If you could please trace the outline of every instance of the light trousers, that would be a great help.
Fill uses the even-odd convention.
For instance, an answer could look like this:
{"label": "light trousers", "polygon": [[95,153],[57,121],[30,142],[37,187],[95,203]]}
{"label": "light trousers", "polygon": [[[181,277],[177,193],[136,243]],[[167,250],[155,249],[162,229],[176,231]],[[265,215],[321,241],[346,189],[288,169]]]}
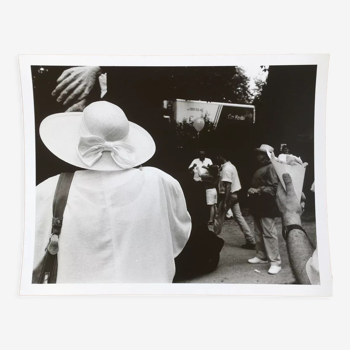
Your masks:
{"label": "light trousers", "polygon": [[281,260],[279,250],[277,233],[276,226],[276,218],[267,218],[269,217],[260,218],[254,217],[254,229],[256,245],[256,255],[259,259],[264,260],[269,260],[272,265],[281,266]]}
{"label": "light trousers", "polygon": [[[244,235],[247,242],[255,244],[254,236],[250,229],[241,212],[237,194],[236,193],[232,193],[229,198],[227,203],[228,207],[232,209],[233,215],[241,230]],[[221,200],[219,204],[217,224],[217,230],[214,226],[214,231],[217,235],[221,232],[222,226],[225,218],[226,212],[223,208],[223,200]]]}

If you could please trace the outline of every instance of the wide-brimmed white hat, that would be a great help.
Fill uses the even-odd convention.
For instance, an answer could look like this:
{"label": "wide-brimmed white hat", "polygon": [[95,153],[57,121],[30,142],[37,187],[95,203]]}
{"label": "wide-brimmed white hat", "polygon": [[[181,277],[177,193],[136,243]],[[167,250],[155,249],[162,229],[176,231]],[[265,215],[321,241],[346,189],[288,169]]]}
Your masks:
{"label": "wide-brimmed white hat", "polygon": [[265,144],[263,144],[259,147],[261,148],[257,148],[256,147],[255,152],[261,152],[266,154],[270,157],[273,152],[274,152],[274,148],[269,145]]}
{"label": "wide-brimmed white hat", "polygon": [[57,113],[49,116],[42,121],[39,131],[41,139],[47,148],[59,158],[68,163],[78,167],[93,170],[106,171],[125,170],[142,164],[148,160],[154,155],[156,147],[153,139],[147,131],[135,123],[129,122],[122,109],[115,105],[104,101],[100,101],[91,104],[85,108],[83,112]]}

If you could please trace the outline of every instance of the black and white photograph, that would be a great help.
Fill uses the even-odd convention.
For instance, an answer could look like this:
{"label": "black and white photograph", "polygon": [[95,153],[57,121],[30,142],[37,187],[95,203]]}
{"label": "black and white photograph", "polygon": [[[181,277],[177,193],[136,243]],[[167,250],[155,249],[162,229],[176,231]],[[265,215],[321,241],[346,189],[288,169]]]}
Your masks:
{"label": "black and white photograph", "polygon": [[0,349],[51,350],[62,349],[181,350],[269,350],[273,347],[294,350],[346,348],[350,306],[347,256],[350,239],[348,232],[349,115],[348,100],[350,76],[348,40],[350,24],[345,1],[204,1],[62,1],[53,3],[37,0],[8,2],[3,4],[1,72],[1,195],[2,201],[0,266],[2,281]]}
{"label": "black and white photograph", "polygon": [[325,112],[322,100],[326,93],[328,55],[192,57],[177,57],[59,56],[23,56],[20,61],[25,122],[26,152],[26,230],[21,290],[23,294],[179,294],[326,295],[331,289],[330,265],[325,211],[325,188],[322,120]]}

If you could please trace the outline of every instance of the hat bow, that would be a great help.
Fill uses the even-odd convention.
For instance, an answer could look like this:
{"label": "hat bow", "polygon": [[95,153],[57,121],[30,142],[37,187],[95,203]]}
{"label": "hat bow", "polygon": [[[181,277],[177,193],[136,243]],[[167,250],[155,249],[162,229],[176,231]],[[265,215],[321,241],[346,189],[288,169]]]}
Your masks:
{"label": "hat bow", "polygon": [[81,136],[79,142],[77,149],[79,156],[83,163],[89,167],[93,166],[102,156],[104,152],[110,152],[111,157],[116,164],[123,169],[127,169],[133,167],[136,163],[135,151],[135,147],[121,140],[112,142],[106,141],[102,138],[97,136]]}

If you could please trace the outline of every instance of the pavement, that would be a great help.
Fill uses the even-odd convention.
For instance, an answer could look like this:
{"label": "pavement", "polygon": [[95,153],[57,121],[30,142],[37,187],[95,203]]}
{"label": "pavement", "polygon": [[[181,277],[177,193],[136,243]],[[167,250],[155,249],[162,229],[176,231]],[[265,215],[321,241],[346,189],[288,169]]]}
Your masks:
{"label": "pavement", "polygon": [[[246,284],[293,284],[295,281],[290,265],[285,242],[282,236],[282,230],[281,219],[277,218],[277,229],[279,242],[279,246],[282,263],[282,270],[276,275],[268,275],[269,264],[250,264],[246,261],[255,256],[255,251],[251,250],[246,250],[239,247],[245,243],[244,236],[235,220],[225,220],[223,228],[220,237],[224,239],[225,243],[220,256],[220,261],[216,270],[211,273],[188,280],[181,281],[180,283],[223,283]],[[305,213],[302,218],[302,224],[304,229],[316,240],[316,234],[315,217],[313,212],[309,213]],[[254,230],[253,218],[249,215],[247,210],[243,209],[242,213],[252,231]]]}

